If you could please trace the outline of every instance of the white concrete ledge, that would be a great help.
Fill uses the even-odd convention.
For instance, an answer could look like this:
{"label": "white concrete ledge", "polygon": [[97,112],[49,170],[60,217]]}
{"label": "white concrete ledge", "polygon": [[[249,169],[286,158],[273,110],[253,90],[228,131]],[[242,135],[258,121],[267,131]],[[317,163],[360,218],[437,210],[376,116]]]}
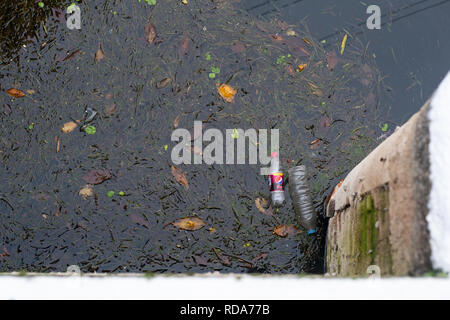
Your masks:
{"label": "white concrete ledge", "polygon": [[209,300],[213,299],[234,300],[247,299],[251,300],[326,299],[450,299],[450,278],[398,278],[376,279],[341,279],[321,277],[269,276],[233,275],[157,276],[150,278],[134,275],[128,276],[23,276],[0,275],[0,299],[169,299],[174,300],[195,299]]}

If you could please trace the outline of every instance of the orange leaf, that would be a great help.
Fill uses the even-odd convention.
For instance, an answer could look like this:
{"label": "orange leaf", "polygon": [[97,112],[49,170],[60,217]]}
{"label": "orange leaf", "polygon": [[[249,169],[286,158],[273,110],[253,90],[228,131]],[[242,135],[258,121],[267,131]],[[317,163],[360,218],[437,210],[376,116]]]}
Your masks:
{"label": "orange leaf", "polygon": [[178,228],[183,230],[194,231],[198,230],[204,227],[206,223],[206,222],[201,219],[197,217],[189,217],[185,218],[179,219],[171,223],[173,225]]}
{"label": "orange leaf", "polygon": [[15,98],[20,98],[25,96],[25,93],[22,91],[15,88],[12,88],[8,90],[7,93],[11,96]]}
{"label": "orange leaf", "polygon": [[218,91],[220,95],[225,101],[230,102],[234,102],[234,96],[236,95],[237,91],[237,90],[230,86],[226,84],[222,84],[219,88],[218,86]]}
{"label": "orange leaf", "polygon": [[295,226],[291,225],[278,225],[273,229],[273,233],[281,237],[285,237],[289,235],[295,235],[300,232]]}
{"label": "orange leaf", "polygon": [[187,191],[189,187],[188,182],[185,175],[182,170],[172,165],[171,168],[172,174],[178,183],[184,186]]}
{"label": "orange leaf", "polygon": [[307,64],[299,64],[298,67],[298,72],[302,72],[307,66]]}

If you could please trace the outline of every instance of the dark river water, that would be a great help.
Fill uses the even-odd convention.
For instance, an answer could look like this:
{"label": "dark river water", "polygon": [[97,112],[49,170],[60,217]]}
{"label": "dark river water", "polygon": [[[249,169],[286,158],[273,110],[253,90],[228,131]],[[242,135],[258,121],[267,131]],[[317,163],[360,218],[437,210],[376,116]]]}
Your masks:
{"label": "dark river water", "polygon": [[[22,0],[1,2],[0,136],[0,272],[18,271],[63,272],[71,265],[77,265],[85,272],[198,272],[322,273],[326,223],[322,216],[323,204],[330,191],[356,164],[421,107],[450,68],[448,32],[450,1],[385,1],[279,0],[189,0],[186,5],[180,0],[157,1],[119,0],[76,1],[81,19],[80,29],[69,29],[65,20],[73,16],[64,12],[71,2]],[[286,205],[272,213],[257,206],[259,200],[269,199],[267,177],[260,174],[261,165],[249,164],[248,154],[245,164],[174,164],[171,152],[178,142],[171,139],[174,128],[192,130],[195,121],[203,121],[203,130],[218,129],[226,139],[227,129],[279,129],[281,160],[284,170],[303,163],[308,169],[308,182],[319,219],[317,233],[309,236],[299,224],[288,195]],[[368,30],[366,7],[372,4],[381,7],[381,30]],[[283,238],[274,231],[280,225],[296,226],[299,230]],[[199,155],[201,151],[189,141],[183,148]],[[181,218],[191,219],[183,226],[199,230],[182,230]]]}

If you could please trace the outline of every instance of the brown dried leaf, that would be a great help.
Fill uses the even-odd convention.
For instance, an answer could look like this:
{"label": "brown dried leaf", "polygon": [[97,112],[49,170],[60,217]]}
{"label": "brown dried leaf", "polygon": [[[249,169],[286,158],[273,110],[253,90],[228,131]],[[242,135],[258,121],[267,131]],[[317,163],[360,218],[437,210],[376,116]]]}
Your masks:
{"label": "brown dried leaf", "polygon": [[256,198],[255,200],[255,204],[259,212],[260,212],[267,215],[272,215],[273,212],[270,210],[268,210],[272,208],[269,205],[269,201],[264,198]]}
{"label": "brown dried leaf", "polygon": [[312,94],[317,96],[318,97],[319,97],[323,96],[323,92],[319,87],[314,84],[310,82],[308,82],[308,85],[310,90]]}
{"label": "brown dried leaf", "polygon": [[78,125],[76,122],[72,121],[66,123],[62,126],[61,131],[65,133],[69,133],[73,131]]}
{"label": "brown dried leaf", "polygon": [[196,263],[200,266],[207,266],[208,264],[208,259],[205,258],[201,256],[197,255],[193,256],[193,258],[195,262]]}
{"label": "brown dried leaf", "polygon": [[180,117],[180,115],[178,115],[175,119],[173,123],[174,128],[176,129],[179,125]]}
{"label": "brown dried leaf", "polygon": [[157,34],[155,26],[151,23],[150,18],[149,19],[145,27],[145,38],[147,42],[151,44],[152,43],[155,41]]}
{"label": "brown dried leaf", "polygon": [[273,233],[281,237],[287,237],[285,236],[295,235],[300,232],[295,226],[291,225],[278,225],[273,229]]}
{"label": "brown dried leaf", "polygon": [[143,216],[139,214],[131,213],[130,215],[130,219],[135,223],[142,226],[148,228],[146,229],[150,229],[150,224],[148,222]]}
{"label": "brown dried leaf", "polygon": [[215,254],[222,264],[226,266],[230,266],[231,265],[231,261],[225,256],[221,254],[219,249],[215,248],[212,249]]}
{"label": "brown dried leaf", "polygon": [[178,49],[178,54],[180,59],[182,59],[188,52],[192,41],[189,37],[185,36],[183,36],[179,46]]}
{"label": "brown dried leaf", "polygon": [[7,93],[11,96],[15,98],[20,98],[25,96],[25,93],[24,92],[20,90],[15,88],[10,88],[12,89],[7,90]]}
{"label": "brown dried leaf", "polygon": [[185,175],[182,170],[173,165],[172,164],[171,169],[172,174],[178,183],[184,186],[187,191],[189,188],[188,182]]}
{"label": "brown dried leaf", "polygon": [[165,88],[171,81],[171,79],[169,78],[165,78],[163,79],[156,84],[156,86],[158,89]]}
{"label": "brown dried leaf", "polygon": [[327,66],[330,71],[333,71],[337,65],[338,61],[338,58],[336,52],[333,50],[327,54]]}
{"label": "brown dried leaf", "polygon": [[232,46],[231,48],[233,53],[241,53],[245,51],[246,50],[246,46],[242,43],[238,42],[233,45]]}
{"label": "brown dried leaf", "polygon": [[105,58],[106,57],[102,48],[102,44],[100,42],[98,45],[98,49],[95,55],[94,61],[97,62]]}
{"label": "brown dried leaf", "polygon": [[86,183],[94,185],[99,184],[111,178],[112,176],[111,172],[108,170],[91,170],[88,174],[83,177],[83,180],[87,182]]}
{"label": "brown dried leaf", "polygon": [[194,231],[198,230],[204,227],[206,223],[206,222],[201,219],[197,217],[189,217],[185,218],[179,219],[171,223],[173,225],[178,228],[183,230]]}

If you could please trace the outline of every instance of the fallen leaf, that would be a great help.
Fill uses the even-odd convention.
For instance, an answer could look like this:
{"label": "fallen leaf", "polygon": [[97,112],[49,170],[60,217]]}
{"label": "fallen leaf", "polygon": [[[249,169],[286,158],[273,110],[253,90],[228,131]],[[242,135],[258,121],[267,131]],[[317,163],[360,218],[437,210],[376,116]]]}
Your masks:
{"label": "fallen leaf", "polygon": [[215,233],[216,232],[216,228],[213,226],[208,229],[208,230],[210,233],[211,234]]}
{"label": "fallen leaf", "polygon": [[152,43],[155,41],[157,33],[155,27],[150,20],[150,17],[145,27],[145,38],[147,42],[151,44]]}
{"label": "fallen leaf", "polygon": [[171,223],[171,224],[180,229],[190,231],[195,231],[200,229],[204,227],[206,223],[206,222],[201,219],[197,217],[185,217],[187,218],[182,218],[175,221]]}
{"label": "fallen leaf", "polygon": [[12,89],[7,90],[7,93],[11,96],[15,98],[20,98],[25,96],[25,93],[24,92],[20,90],[15,88],[10,88]]}
{"label": "fallen leaf", "polygon": [[269,201],[264,198],[256,198],[255,200],[255,204],[259,212],[264,213],[262,214],[267,214],[267,210],[269,207]]}
{"label": "fallen leaf", "polygon": [[95,52],[95,56],[94,61],[97,62],[105,58],[106,57],[102,48],[102,44],[100,42],[98,45],[98,49],[96,53]]}
{"label": "fallen leaf", "polygon": [[82,50],[78,49],[74,51],[61,60],[56,60],[58,61],[62,61],[64,62],[69,60],[73,58],[78,54],[82,52],[80,51]]}
{"label": "fallen leaf", "polygon": [[269,255],[266,253],[258,253],[255,258],[251,261],[252,263],[252,268],[259,260],[264,259]]}
{"label": "fallen leaf", "polygon": [[317,139],[313,140],[311,143],[310,141],[310,145],[311,149],[317,149],[319,148],[321,144],[321,140],[320,139]]}
{"label": "fallen leaf", "polygon": [[83,180],[87,182],[86,183],[94,185],[99,184],[111,178],[112,176],[111,172],[108,170],[91,170],[88,174],[83,177]]}
{"label": "fallen leaf", "polygon": [[172,164],[171,169],[172,174],[178,183],[184,186],[187,191],[189,187],[188,182],[185,175],[182,170],[173,165]]}
{"label": "fallen leaf", "polygon": [[311,41],[310,40],[306,38],[302,38],[302,39],[306,44],[311,45],[312,45]]}
{"label": "fallen leaf", "polygon": [[117,110],[116,104],[114,103],[110,104],[105,107],[105,113],[106,115],[110,115],[114,114]]}
{"label": "fallen leaf", "polygon": [[231,103],[234,102],[234,96],[236,95],[237,91],[237,90],[232,87],[231,86],[226,84],[222,84],[222,85],[218,87],[218,91],[221,97],[226,101]]}
{"label": "fallen leaf", "polygon": [[165,88],[171,81],[171,79],[169,78],[165,78],[163,79],[156,84],[156,87],[159,89]]}
{"label": "fallen leaf", "polygon": [[227,266],[231,265],[231,261],[225,256],[221,254],[217,248],[213,248],[212,250],[223,265]]}
{"label": "fallen leaf", "polygon": [[285,69],[288,74],[292,76],[296,75],[295,74],[294,70],[290,64],[286,64],[286,65]]}
{"label": "fallen leaf", "polygon": [[59,137],[55,137],[55,141],[57,145],[56,148],[56,153],[59,153],[60,149],[60,141]]}
{"label": "fallen leaf", "polygon": [[278,42],[283,40],[283,37],[277,34],[273,35],[270,35],[270,36],[273,40]]}
{"label": "fallen leaf", "polygon": [[295,226],[291,225],[278,225],[273,229],[273,233],[281,237],[285,237],[289,235],[295,235],[300,232]]}
{"label": "fallen leaf", "polygon": [[341,55],[343,54],[346,47],[346,44],[348,36],[349,35],[345,34],[342,40],[341,45],[341,52],[340,50]]}
{"label": "fallen leaf", "polygon": [[310,90],[312,94],[318,96],[316,97],[321,97],[323,95],[323,91],[317,86],[314,84],[310,82],[308,82],[308,85]]}
{"label": "fallen leaf", "polygon": [[135,223],[142,226],[148,228],[146,229],[150,229],[150,224],[148,222],[143,216],[139,214],[131,213],[130,215],[130,219]]}
{"label": "fallen leaf", "polygon": [[241,53],[245,51],[246,50],[246,46],[242,43],[238,42],[233,45],[232,46],[231,48],[233,53]]}
{"label": "fallen leaf", "polygon": [[196,263],[200,266],[207,266],[208,263],[208,259],[204,258],[204,257],[197,255],[195,256],[193,256],[195,263]]}
{"label": "fallen leaf", "polygon": [[188,53],[192,40],[187,36],[183,36],[179,46],[178,49],[178,54],[180,59],[181,59]]}
{"label": "fallen leaf", "polygon": [[299,64],[298,67],[298,72],[302,72],[307,66],[307,64]]}
{"label": "fallen leaf", "polygon": [[78,125],[76,122],[73,121],[65,123],[62,127],[61,130],[61,131],[65,133],[69,133],[73,131]]}
{"label": "fallen leaf", "polygon": [[81,189],[78,194],[84,199],[86,199],[94,195],[94,192],[92,186],[88,184]]}
{"label": "fallen leaf", "polygon": [[290,29],[286,31],[286,35],[289,36],[296,36],[297,34],[294,30]]}
{"label": "fallen leaf", "polygon": [[27,89],[29,90],[26,90],[27,94],[31,95],[35,93],[35,90],[31,89]]}
{"label": "fallen leaf", "polygon": [[180,115],[178,115],[175,119],[173,123],[174,128],[176,129],[179,125],[180,117]]}
{"label": "fallen leaf", "polygon": [[4,106],[3,104],[4,108],[3,112],[5,115],[9,115],[12,111],[12,110],[9,104],[4,104]]}
{"label": "fallen leaf", "polygon": [[337,55],[335,51],[334,50],[327,53],[327,66],[330,71],[333,71],[337,65],[338,61]]}

